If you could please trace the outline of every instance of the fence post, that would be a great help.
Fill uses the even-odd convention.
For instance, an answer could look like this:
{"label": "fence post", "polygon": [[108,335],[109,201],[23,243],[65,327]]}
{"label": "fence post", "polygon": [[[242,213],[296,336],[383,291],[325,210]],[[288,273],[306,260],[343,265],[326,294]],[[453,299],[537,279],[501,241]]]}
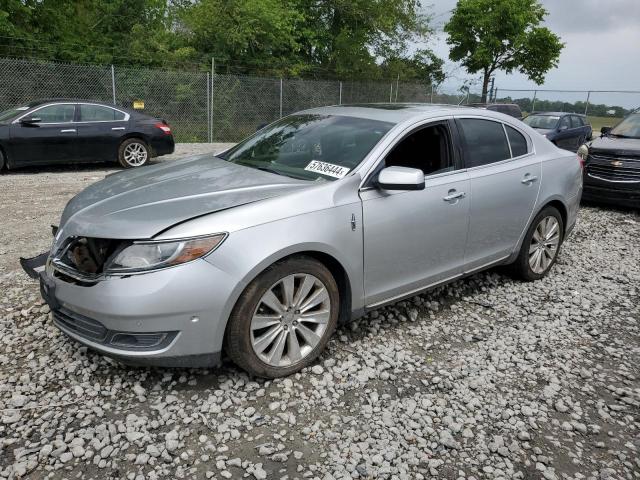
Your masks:
{"label": "fence post", "polygon": [[210,120],[211,116],[210,109],[210,74],[211,73],[207,72],[206,77],[206,108],[207,138],[207,142],[212,143],[212,136]]}
{"label": "fence post", "polygon": [[431,98],[431,104],[433,104],[433,100],[434,90],[433,82],[431,85],[431,95],[430,100]]}
{"label": "fence post", "polygon": [[209,108],[209,129],[211,132],[211,143],[213,143],[213,80],[216,74],[216,61],[215,57],[211,57],[211,92]]}
{"label": "fence post", "polygon": [[587,93],[587,97],[586,102],[585,111],[584,115],[586,116],[588,114],[588,110],[590,99],[590,95],[591,91],[588,91]]}
{"label": "fence post", "polygon": [[390,92],[389,103],[392,103],[393,93],[393,82],[391,82],[390,87]]}
{"label": "fence post", "polygon": [[280,78],[280,89],[279,108],[279,115],[281,119],[283,115],[283,80],[284,79]]}
{"label": "fence post", "polygon": [[396,86],[395,99],[396,104],[397,102],[398,97],[399,83],[399,73],[397,76]]}
{"label": "fence post", "polygon": [[115,71],[113,63],[111,66],[112,90],[112,94],[113,104],[116,105],[116,94],[115,75]]}
{"label": "fence post", "polygon": [[534,90],[534,94],[533,98],[531,112],[529,113],[534,113],[535,111],[535,105],[537,93],[537,90]]}
{"label": "fence post", "polygon": [[494,91],[494,94],[493,103],[496,103],[497,102],[498,88],[496,87]]}
{"label": "fence post", "polygon": [[342,81],[339,81],[339,105],[343,104],[342,103]]}

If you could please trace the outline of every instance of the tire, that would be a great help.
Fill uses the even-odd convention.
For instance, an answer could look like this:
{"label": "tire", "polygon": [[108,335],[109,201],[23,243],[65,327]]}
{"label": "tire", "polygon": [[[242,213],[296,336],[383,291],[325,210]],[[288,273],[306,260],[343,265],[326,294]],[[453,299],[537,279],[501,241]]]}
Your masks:
{"label": "tire", "polygon": [[149,147],[144,140],[137,138],[128,138],[121,143],[118,150],[118,161],[123,168],[135,168],[143,166],[150,160],[151,154]]}
{"label": "tire", "polygon": [[[532,281],[537,280],[545,276],[556,262],[564,236],[564,225],[562,217],[557,209],[551,206],[546,206],[533,220],[524,238],[518,257],[512,265],[512,271],[516,277],[526,281]],[[548,240],[542,244],[537,240],[545,231],[552,232],[547,234]],[[555,223],[556,227],[552,228]]]}
{"label": "tire", "polygon": [[337,284],[329,270],[319,261],[307,256],[297,256],[279,261],[268,268],[249,284],[239,299],[231,314],[225,334],[224,349],[234,363],[252,375],[260,377],[271,378],[286,376],[296,372],[311,364],[325,348],[336,327],[339,311],[340,295]]}
{"label": "tire", "polygon": [[3,171],[5,167],[6,163],[5,157],[3,152],[1,148],[0,149],[0,171]]}

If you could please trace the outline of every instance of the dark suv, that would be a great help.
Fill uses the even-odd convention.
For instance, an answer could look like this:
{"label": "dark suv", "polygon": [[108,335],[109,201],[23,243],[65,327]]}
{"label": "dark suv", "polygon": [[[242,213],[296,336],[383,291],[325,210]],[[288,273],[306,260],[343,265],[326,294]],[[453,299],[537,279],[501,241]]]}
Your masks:
{"label": "dark suv", "polygon": [[476,104],[471,104],[471,106],[499,112],[513,117],[522,120],[522,113],[520,107],[516,104],[492,103],[487,104],[485,103],[474,103]]}
{"label": "dark suv", "polygon": [[636,111],[625,118],[613,128],[603,127],[601,132],[602,136],[583,146],[578,150],[578,154],[585,162],[583,199],[590,201],[595,201],[636,208],[640,208],[640,111]]}

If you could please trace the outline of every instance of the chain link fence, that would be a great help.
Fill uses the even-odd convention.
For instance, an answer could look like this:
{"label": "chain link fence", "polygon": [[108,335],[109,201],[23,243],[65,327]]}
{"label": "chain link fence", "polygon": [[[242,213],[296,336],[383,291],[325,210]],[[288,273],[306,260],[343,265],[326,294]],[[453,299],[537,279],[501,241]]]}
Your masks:
{"label": "chain link fence", "polygon": [[[375,82],[270,78],[184,70],[170,70],[98,65],[79,65],[16,59],[0,58],[0,111],[33,100],[47,98],[74,98],[106,102],[130,109],[135,101],[144,101],[144,113],[169,121],[178,142],[232,142],[241,139],[262,126],[290,113],[308,108],[327,105],[390,102],[406,102],[468,104],[480,101],[480,95],[463,89],[448,92],[428,84],[397,80]],[[496,102],[517,102],[523,111],[556,110],[586,113],[594,118],[593,123],[622,117],[630,111],[630,105],[640,106],[640,92],[625,92],[537,90],[514,90],[501,89],[495,92]]]}

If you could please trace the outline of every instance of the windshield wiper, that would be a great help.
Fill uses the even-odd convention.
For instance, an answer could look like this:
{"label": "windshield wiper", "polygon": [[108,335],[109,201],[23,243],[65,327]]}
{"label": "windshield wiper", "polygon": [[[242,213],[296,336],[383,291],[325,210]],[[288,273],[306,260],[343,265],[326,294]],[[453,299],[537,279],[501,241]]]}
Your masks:
{"label": "windshield wiper", "polygon": [[282,173],[268,167],[264,167],[252,166],[252,168],[255,168],[259,170],[267,172],[272,173],[283,176],[287,176]]}

